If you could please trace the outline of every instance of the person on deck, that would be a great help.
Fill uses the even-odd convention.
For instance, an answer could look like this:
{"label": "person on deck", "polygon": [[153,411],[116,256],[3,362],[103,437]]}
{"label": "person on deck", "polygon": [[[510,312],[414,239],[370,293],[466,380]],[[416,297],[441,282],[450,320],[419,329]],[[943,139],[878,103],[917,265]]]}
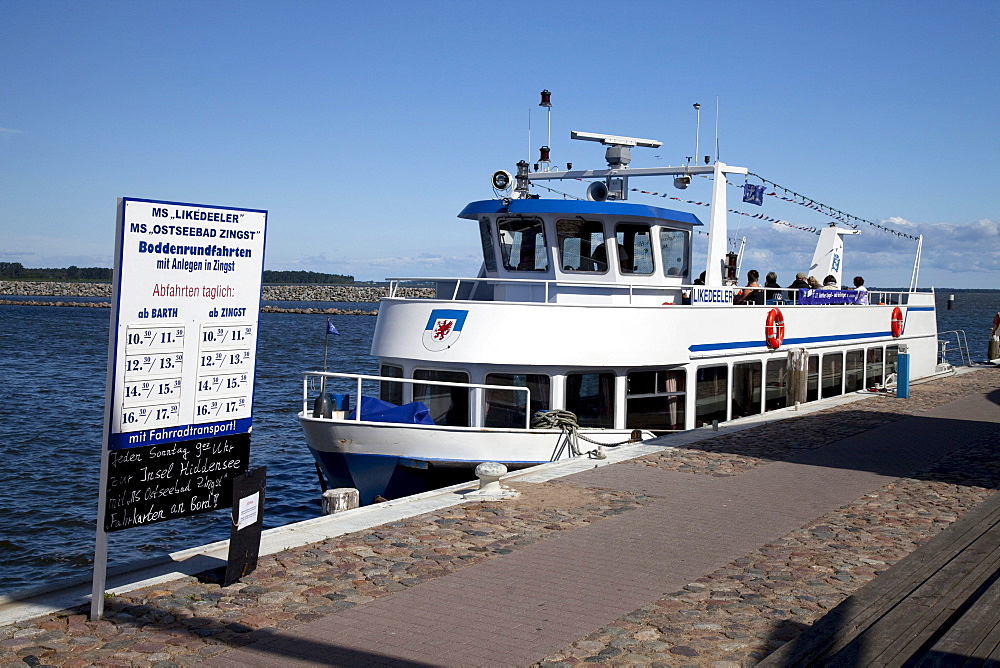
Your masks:
{"label": "person on deck", "polygon": [[756,270],[750,270],[748,273],[748,280],[747,287],[737,292],[734,297],[734,304],[750,304],[763,305],[765,301],[764,298],[764,292],[760,288],[758,281],[760,273]]}
{"label": "person on deck", "polygon": [[831,288],[838,289],[840,288],[834,275],[829,275],[824,279],[823,288]]}
{"label": "person on deck", "polygon": [[806,279],[807,278],[805,273],[800,272],[796,274],[796,280],[789,285],[788,298],[794,302],[797,298],[798,293],[798,289],[808,289],[810,286]]}
{"label": "person on deck", "polygon": [[820,283],[816,277],[810,275],[807,279],[806,279],[808,283],[808,287],[812,289],[821,289],[822,287]]}
{"label": "person on deck", "polygon": [[764,287],[765,289],[765,297],[766,301],[771,301],[776,299],[781,300],[781,294],[779,290],[782,286],[777,283],[777,273],[771,270],[766,276]]}
{"label": "person on deck", "polygon": [[855,304],[860,304],[865,305],[869,304],[868,291],[864,284],[864,279],[860,275],[853,278],[854,289],[857,293],[855,300]]}

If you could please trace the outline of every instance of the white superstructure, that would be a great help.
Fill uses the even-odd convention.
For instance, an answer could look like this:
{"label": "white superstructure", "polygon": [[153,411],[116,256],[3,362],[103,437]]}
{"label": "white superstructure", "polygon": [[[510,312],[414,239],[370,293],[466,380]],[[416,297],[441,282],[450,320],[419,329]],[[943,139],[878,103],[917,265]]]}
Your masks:
{"label": "white superstructure", "polygon": [[[870,292],[867,304],[856,304],[858,293],[846,290],[768,290],[756,305],[733,304],[735,289],[727,279],[726,178],[748,170],[723,164],[628,170],[629,146],[652,145],[650,140],[576,133],[607,144],[608,169],[531,173],[522,161],[515,176],[498,171],[493,184],[507,190],[497,199],[472,202],[458,215],[479,226],[484,262],[478,278],[411,279],[437,288],[433,299],[400,296],[409,279],[391,279],[390,296],[381,301],[371,352],[382,364],[379,376],[307,372],[300,420],[311,451],[333,484],[360,488],[363,502],[408,491],[408,483],[422,471],[496,461],[516,468],[576,455],[609,445],[781,409],[795,400],[808,401],[884,385],[904,359],[911,379],[936,372],[937,331],[933,292]],[[629,177],[670,175],[679,180],[708,175],[713,181],[704,285],[694,285],[702,267],[692,267],[692,236],[703,223],[691,213],[624,201]],[[544,179],[596,179],[588,192],[597,200],[540,199],[529,195],[529,181]],[[839,276],[846,231],[831,226],[820,234],[812,271]],[[377,397],[387,404],[365,399],[360,411],[331,412],[313,400],[319,390],[346,395],[355,409],[363,396]],[[537,411],[551,411],[548,422],[532,422]],[[568,436],[578,424],[581,441]]]}

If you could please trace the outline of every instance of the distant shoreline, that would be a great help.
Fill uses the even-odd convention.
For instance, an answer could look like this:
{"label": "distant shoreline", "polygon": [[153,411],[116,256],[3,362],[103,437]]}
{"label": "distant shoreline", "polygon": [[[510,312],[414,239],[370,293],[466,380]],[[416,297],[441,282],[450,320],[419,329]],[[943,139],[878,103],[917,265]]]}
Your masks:
{"label": "distant shoreline", "polygon": [[[80,283],[21,281],[0,281],[0,305],[49,306],[101,308],[110,308],[110,302],[74,301],[74,298],[111,298],[111,285],[107,283]],[[325,285],[264,285],[261,298],[265,301],[293,301],[357,303],[375,303],[388,294],[388,287]],[[324,308],[289,308],[266,305],[261,308],[261,312],[286,313],[310,313],[352,315],[377,315],[377,310]],[[403,288],[399,292],[402,297],[432,297],[435,290],[422,288]],[[38,296],[66,298],[58,301],[43,301],[29,299]]]}

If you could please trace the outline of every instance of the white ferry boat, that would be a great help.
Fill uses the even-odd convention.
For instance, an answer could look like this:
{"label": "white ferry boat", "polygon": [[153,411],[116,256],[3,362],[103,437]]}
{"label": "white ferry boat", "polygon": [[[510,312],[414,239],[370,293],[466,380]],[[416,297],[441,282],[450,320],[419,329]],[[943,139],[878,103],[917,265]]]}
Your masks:
{"label": "white ferry boat", "polygon": [[[479,227],[484,262],[476,278],[390,279],[389,296],[381,300],[371,351],[380,363],[379,375],[312,371],[304,374],[302,411],[298,414],[309,448],[331,485],[359,488],[363,504],[412,492],[412,482],[437,469],[473,468],[483,462],[500,462],[513,469],[575,456],[602,456],[601,448],[786,408],[794,404],[883,386],[898,373],[914,380],[937,372],[937,330],[933,291],[916,290],[916,269],[909,291],[861,293],[842,289],[763,290],[763,303],[739,304],[734,253],[727,253],[727,178],[746,176],[748,169],[725,164],[629,169],[631,146],[660,146],[651,140],[573,132],[571,136],[606,145],[606,170],[531,171],[523,160],[514,175],[500,170],[493,175],[495,199],[471,202],[458,216]],[[706,225],[692,213],[626,201],[629,177],[672,177],[680,188],[696,176],[713,179],[705,266],[693,266],[694,233]],[[821,231],[809,274],[842,282],[844,237],[858,231],[831,226]],[[544,199],[530,192],[532,180],[592,180],[586,200]],[[434,285],[435,297],[412,297],[403,288],[413,284]]]}

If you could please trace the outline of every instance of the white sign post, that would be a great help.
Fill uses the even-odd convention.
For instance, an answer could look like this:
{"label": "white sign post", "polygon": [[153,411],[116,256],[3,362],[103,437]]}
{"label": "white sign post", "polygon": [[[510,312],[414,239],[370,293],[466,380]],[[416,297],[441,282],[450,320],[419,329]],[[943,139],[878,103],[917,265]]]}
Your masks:
{"label": "white sign post", "polygon": [[232,478],[247,471],[267,211],[123,198],[118,203],[116,245],[105,413],[91,614],[94,621],[102,617],[106,576],[108,532],[232,506],[232,498],[223,498]]}

